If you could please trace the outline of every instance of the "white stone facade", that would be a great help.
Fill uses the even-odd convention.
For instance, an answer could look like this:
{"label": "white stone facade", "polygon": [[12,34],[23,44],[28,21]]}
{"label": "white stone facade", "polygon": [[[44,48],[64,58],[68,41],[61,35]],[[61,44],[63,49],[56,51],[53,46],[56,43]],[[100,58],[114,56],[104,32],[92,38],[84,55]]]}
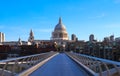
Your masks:
{"label": "white stone facade", "polygon": [[1,32],[0,33],[0,42],[4,42],[5,40],[5,34]]}

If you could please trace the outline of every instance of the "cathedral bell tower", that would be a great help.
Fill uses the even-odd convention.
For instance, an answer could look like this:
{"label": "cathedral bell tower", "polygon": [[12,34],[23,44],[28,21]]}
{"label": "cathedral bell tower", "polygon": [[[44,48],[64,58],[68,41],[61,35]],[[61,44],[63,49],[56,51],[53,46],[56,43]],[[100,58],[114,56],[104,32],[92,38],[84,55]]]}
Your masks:
{"label": "cathedral bell tower", "polygon": [[18,45],[22,45],[22,42],[20,37],[18,40]]}
{"label": "cathedral bell tower", "polygon": [[32,29],[31,30],[29,36],[29,37],[28,41],[31,42],[35,41],[34,40],[34,35]]}

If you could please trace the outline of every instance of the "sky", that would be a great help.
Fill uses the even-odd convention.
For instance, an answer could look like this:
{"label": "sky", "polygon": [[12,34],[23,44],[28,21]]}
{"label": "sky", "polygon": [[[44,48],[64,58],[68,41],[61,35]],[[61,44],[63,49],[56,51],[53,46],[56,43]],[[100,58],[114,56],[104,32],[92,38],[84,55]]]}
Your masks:
{"label": "sky", "polygon": [[62,21],[66,28],[69,36],[69,39],[71,39],[71,34],[76,34],[79,40],[89,40],[89,36],[90,34],[94,34],[95,35],[95,39],[99,40],[103,40],[104,37],[107,37],[114,34],[115,37],[120,37],[120,0],[0,0],[0,32],[1,32],[5,33],[6,41],[17,41],[20,36],[21,40],[26,41],[28,40],[29,34],[31,29],[33,30],[35,39],[38,40],[49,40],[51,36],[51,34],[54,29],[54,28],[58,22],[59,17],[63,18],[62,19]]}

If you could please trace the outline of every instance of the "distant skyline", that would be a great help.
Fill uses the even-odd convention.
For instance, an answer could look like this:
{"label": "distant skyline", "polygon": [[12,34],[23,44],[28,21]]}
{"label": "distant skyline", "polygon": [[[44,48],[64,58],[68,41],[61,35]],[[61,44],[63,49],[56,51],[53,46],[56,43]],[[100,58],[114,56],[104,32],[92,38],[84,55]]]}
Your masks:
{"label": "distant skyline", "polygon": [[103,38],[114,34],[116,38],[117,37],[120,37],[120,0],[74,0],[76,1],[72,0],[4,0],[0,1],[0,32],[1,32],[5,33],[6,41],[17,41],[20,36],[21,40],[26,41],[28,40],[29,34],[31,29],[33,30],[35,39],[44,40],[49,40],[51,36],[51,34],[54,29],[54,28],[58,22],[60,16],[61,18],[62,16],[62,21],[66,28],[69,35],[69,39],[71,39],[71,34],[75,34],[78,38],[80,40],[89,40],[89,36],[90,34],[94,34],[95,35],[95,39],[99,40],[103,40]]}

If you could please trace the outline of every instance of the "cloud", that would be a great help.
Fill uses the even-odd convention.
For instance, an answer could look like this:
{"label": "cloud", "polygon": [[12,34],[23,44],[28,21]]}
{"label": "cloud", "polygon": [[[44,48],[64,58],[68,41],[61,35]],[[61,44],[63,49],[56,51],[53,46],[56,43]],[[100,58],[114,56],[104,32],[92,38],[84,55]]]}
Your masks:
{"label": "cloud", "polygon": [[113,0],[115,4],[116,2],[116,4],[120,3],[120,0]]}
{"label": "cloud", "polygon": [[108,25],[105,25],[105,28],[114,29],[120,29],[120,24],[112,24]]}
{"label": "cloud", "polygon": [[33,29],[33,31],[38,32],[46,33],[50,33],[54,30],[52,29]]}
{"label": "cloud", "polygon": [[[29,33],[31,29],[30,28],[26,28],[18,26],[11,26],[13,27],[6,28],[6,30],[13,31],[17,33]],[[36,33],[34,32],[46,33],[50,33],[54,30],[51,28],[40,29],[38,28],[32,28],[33,32]],[[6,27],[0,26],[0,29],[2,29]]]}
{"label": "cloud", "polygon": [[[6,38],[7,41],[11,40],[15,41],[13,40],[17,41],[19,37],[23,40],[27,41],[26,40],[28,39],[31,28],[32,27],[27,27],[29,28],[22,26],[18,25],[20,26],[9,26],[9,27],[4,25],[0,25],[0,30],[2,29],[3,31],[4,29],[7,30],[6,32],[5,30]],[[51,34],[51,32],[55,29],[51,28],[37,28],[36,27],[32,28],[32,29],[35,36],[35,38],[40,39],[40,36],[39,35],[43,34],[41,35]],[[2,31],[0,31],[0,32],[1,32]]]}
{"label": "cloud", "polygon": [[102,0],[106,2],[110,2],[110,1],[116,4],[119,4],[120,2],[120,0]]}
{"label": "cloud", "polygon": [[106,16],[105,13],[101,13],[101,14],[91,17],[88,18],[90,19],[97,19],[102,18]]}

